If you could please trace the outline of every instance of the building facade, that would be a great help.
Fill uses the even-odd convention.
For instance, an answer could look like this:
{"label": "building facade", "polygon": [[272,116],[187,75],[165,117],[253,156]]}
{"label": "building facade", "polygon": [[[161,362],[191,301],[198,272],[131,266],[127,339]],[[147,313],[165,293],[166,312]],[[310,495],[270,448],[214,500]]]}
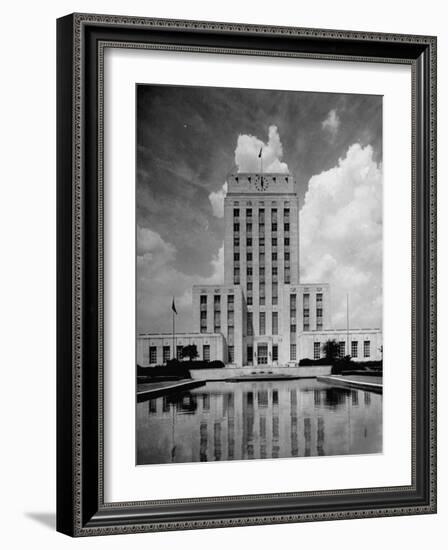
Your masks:
{"label": "building facade", "polygon": [[[376,360],[382,358],[382,338],[380,329],[352,329],[348,331],[332,329],[330,287],[327,283],[300,284],[300,254],[299,207],[293,175],[281,173],[237,173],[227,179],[228,189],[224,202],[224,284],[215,286],[198,285],[193,287],[193,330],[200,346],[203,339],[218,334],[224,339],[222,346],[212,347],[217,352],[209,358],[222,360],[227,364],[255,366],[296,364],[302,358],[316,359],[321,357],[324,342],[335,339],[339,343],[341,356],[352,353],[353,360]],[[149,356],[150,350],[141,348],[138,343],[140,364],[155,364]],[[148,338],[170,339],[169,335],[142,335],[146,346]],[[166,345],[163,359],[168,353]]]}

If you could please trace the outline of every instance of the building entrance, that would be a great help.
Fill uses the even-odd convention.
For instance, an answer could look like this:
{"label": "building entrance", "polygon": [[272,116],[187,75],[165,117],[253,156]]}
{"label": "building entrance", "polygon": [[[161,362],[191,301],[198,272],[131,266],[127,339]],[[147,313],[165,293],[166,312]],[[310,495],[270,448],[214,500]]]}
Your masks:
{"label": "building entrance", "polygon": [[260,365],[266,365],[268,361],[268,348],[267,344],[258,344],[257,347],[257,364]]}

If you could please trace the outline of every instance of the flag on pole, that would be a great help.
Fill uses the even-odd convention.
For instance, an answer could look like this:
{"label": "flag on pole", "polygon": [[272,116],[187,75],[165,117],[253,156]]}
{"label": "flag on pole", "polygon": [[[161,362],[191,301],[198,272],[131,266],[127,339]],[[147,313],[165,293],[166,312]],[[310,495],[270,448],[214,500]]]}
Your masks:
{"label": "flag on pole", "polygon": [[261,158],[262,156],[262,149],[261,147],[258,155],[258,158]]}
{"label": "flag on pole", "polygon": [[174,313],[177,314],[177,310],[176,310],[174,297],[173,296],[172,304],[171,308]]}

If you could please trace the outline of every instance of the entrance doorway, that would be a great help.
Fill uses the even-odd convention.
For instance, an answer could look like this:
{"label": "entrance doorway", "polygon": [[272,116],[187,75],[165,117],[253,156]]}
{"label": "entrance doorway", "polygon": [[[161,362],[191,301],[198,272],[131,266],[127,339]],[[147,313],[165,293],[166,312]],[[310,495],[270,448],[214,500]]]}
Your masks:
{"label": "entrance doorway", "polygon": [[257,347],[257,364],[260,365],[266,365],[268,361],[268,348],[267,344],[258,344]]}

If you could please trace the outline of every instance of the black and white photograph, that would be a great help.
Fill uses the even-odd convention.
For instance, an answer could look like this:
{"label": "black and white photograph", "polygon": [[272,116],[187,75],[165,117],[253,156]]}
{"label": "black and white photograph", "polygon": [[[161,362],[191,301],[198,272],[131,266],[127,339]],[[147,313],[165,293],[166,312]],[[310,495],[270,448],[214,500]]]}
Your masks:
{"label": "black and white photograph", "polygon": [[382,453],[382,96],[369,95],[139,84],[136,91],[136,312],[137,332],[136,341],[136,465]]}

